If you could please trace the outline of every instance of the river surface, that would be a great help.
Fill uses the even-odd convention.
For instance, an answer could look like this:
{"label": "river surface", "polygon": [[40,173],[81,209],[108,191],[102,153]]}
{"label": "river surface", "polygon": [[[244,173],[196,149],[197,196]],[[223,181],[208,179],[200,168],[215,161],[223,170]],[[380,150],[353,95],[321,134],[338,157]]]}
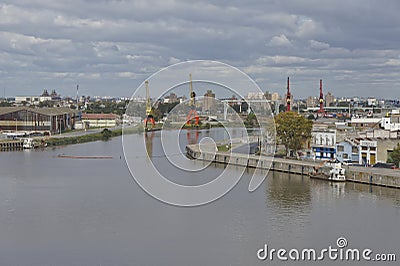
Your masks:
{"label": "river surface", "polygon": [[[319,250],[329,246],[336,247],[336,240],[340,237],[346,237],[349,247],[363,249],[368,248],[377,253],[397,253],[397,262],[387,262],[386,265],[396,265],[400,259],[400,190],[349,183],[337,184],[310,179],[306,176],[270,172],[261,187],[251,194],[247,189],[252,172],[247,170],[241,180],[228,194],[212,203],[198,207],[177,207],[163,203],[144,192],[132,178],[124,158],[121,137],[105,142],[95,142],[45,150],[0,152],[0,265],[169,265],[173,266],[200,265],[284,265],[291,264],[276,259],[262,261],[257,258],[257,251],[266,244],[271,248],[299,249],[312,248]],[[153,161],[159,169],[164,169],[171,180],[191,185],[205,183],[225,169],[220,165],[211,165],[199,174],[184,174],[169,165],[165,157],[161,156],[160,132],[147,135],[146,144],[151,158],[134,148],[123,147],[140,160],[139,172],[147,175]],[[58,154],[71,155],[111,155],[113,159],[77,159],[57,158]],[[319,264],[326,265],[365,265],[365,262],[353,263],[326,259]],[[181,144],[195,141],[210,133],[201,132],[198,136],[182,135]],[[123,136],[132,142],[132,147],[143,142],[143,135]],[[302,261],[294,265],[310,265],[310,262]],[[187,162],[194,167],[202,162]]]}

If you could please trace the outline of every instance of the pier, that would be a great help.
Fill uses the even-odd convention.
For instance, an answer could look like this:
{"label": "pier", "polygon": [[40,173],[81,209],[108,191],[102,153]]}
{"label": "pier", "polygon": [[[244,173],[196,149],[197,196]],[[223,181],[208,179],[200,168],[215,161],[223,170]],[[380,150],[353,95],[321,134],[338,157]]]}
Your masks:
{"label": "pier", "polygon": [[[188,156],[194,159],[211,162],[225,164],[229,164],[246,167],[263,169],[303,175],[307,175],[312,169],[320,164],[320,162],[306,161],[288,159],[254,155],[250,155],[226,152],[216,152],[215,154],[210,152],[201,152],[197,143],[192,145],[186,145],[186,151]],[[344,168],[346,169],[346,182],[353,182],[379,186],[390,187],[400,189],[400,170],[378,168],[349,166]]]}
{"label": "pier", "polygon": [[24,140],[6,140],[4,141],[0,141],[0,150],[4,151],[9,150],[14,150],[23,149],[23,146]]}

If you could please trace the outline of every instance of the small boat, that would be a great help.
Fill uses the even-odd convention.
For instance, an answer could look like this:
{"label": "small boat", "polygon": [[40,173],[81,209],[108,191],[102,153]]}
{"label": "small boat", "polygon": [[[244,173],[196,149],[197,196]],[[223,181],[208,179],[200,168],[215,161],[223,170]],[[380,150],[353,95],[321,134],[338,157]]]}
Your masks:
{"label": "small boat", "polygon": [[24,138],[23,141],[24,139],[23,144],[23,148],[26,149],[32,149],[36,147],[34,140],[31,138]]}
{"label": "small boat", "polygon": [[343,168],[342,167],[341,163],[331,163],[323,162],[325,163],[321,166],[314,167],[313,171],[309,173],[310,178],[313,178],[325,180],[338,182],[342,182],[346,181],[345,173],[345,169]]}

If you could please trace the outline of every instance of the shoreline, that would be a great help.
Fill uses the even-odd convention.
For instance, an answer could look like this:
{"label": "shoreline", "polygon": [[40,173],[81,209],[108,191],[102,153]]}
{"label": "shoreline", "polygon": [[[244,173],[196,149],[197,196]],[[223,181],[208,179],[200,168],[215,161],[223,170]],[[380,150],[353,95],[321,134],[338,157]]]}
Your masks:
{"label": "shoreline", "polygon": [[[304,175],[308,175],[312,168],[318,165],[318,162],[313,162],[278,158],[274,157],[245,155],[236,153],[220,152],[213,153],[201,152],[198,144],[186,145],[186,152],[189,157],[195,159],[214,163],[229,164],[250,168],[257,168],[261,170],[269,170]],[[359,183],[377,186],[389,187],[397,189],[400,189],[400,170],[360,167],[351,166],[346,168],[346,182],[350,182]]]}

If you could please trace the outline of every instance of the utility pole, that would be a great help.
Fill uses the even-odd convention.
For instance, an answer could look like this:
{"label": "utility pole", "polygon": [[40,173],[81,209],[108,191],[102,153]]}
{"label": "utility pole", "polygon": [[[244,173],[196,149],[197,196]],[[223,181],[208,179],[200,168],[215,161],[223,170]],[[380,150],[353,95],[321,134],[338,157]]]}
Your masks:
{"label": "utility pole", "polygon": [[79,106],[78,95],[79,85],[77,85],[76,90],[77,88],[76,95],[76,110],[79,110]]}

